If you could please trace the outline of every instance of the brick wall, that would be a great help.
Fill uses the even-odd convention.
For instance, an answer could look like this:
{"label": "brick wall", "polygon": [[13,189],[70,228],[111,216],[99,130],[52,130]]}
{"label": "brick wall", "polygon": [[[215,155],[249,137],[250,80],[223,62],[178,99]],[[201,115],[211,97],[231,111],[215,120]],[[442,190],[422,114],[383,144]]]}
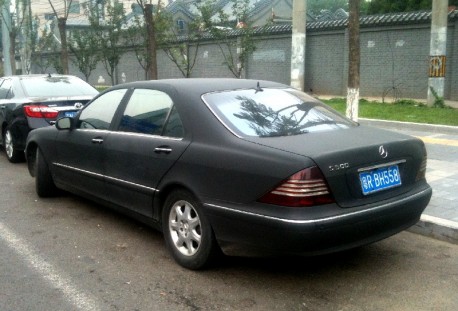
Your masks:
{"label": "brick wall", "polygon": [[445,93],[449,96],[445,96],[445,97],[452,100],[458,100],[458,21],[455,21],[454,26],[451,30],[449,27],[449,35],[448,42],[452,42],[448,45],[449,47],[447,53],[450,53],[448,57],[447,63],[446,80],[448,87],[449,93]]}
{"label": "brick wall", "polygon": [[247,78],[264,80],[270,80],[282,83],[289,84],[290,82],[291,54],[291,35],[286,36],[282,35],[283,36],[259,38],[256,43],[257,49],[250,58],[247,66],[246,75]]}
{"label": "brick wall", "polygon": [[404,29],[400,28],[378,29],[373,29],[361,32],[361,96],[375,96],[379,97],[383,96],[403,98],[407,97],[414,98],[426,98],[427,94],[428,70],[429,60],[428,60],[430,40],[429,28],[424,27]]}

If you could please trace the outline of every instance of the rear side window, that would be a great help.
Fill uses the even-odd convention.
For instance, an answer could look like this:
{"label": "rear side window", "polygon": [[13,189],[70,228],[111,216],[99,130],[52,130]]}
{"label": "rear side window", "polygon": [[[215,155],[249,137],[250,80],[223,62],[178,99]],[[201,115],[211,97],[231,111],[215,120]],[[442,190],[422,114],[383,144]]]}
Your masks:
{"label": "rear side window", "polygon": [[171,112],[165,127],[164,129],[163,136],[173,137],[175,138],[179,138],[183,137],[184,133],[183,126],[180,118],[175,106],[174,105]]}
{"label": "rear side window", "polygon": [[0,86],[0,99],[8,99],[13,97],[12,90],[12,84],[11,80],[7,79],[0,81],[1,85]]}
{"label": "rear side window", "polygon": [[145,89],[135,89],[131,96],[123,114],[119,128],[120,131],[145,134],[154,135],[163,135],[173,137],[182,137],[182,128],[181,121],[174,107],[172,99],[165,93],[157,90]]}
{"label": "rear side window", "polygon": [[248,136],[267,137],[296,135],[312,132],[341,129],[356,126],[356,124],[315,99],[306,94],[293,89],[273,89],[265,88],[263,89],[237,90],[205,94],[202,98],[217,117],[227,128],[237,135],[242,136]]}
{"label": "rear side window", "polygon": [[86,107],[82,111],[78,120],[78,128],[85,129],[96,129],[105,130],[109,129],[111,123],[113,119],[114,115],[124,96],[128,89],[118,89],[106,93],[97,98]]}

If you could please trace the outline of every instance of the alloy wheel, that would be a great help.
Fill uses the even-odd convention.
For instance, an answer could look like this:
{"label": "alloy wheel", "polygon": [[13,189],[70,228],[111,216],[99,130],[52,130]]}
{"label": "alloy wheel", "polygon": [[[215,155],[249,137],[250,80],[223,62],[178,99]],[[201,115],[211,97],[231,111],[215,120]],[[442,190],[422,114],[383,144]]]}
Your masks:
{"label": "alloy wheel", "polygon": [[201,228],[201,222],[198,213],[192,204],[184,200],[180,200],[173,205],[170,211],[168,225],[170,236],[176,249],[183,255],[188,256],[192,256],[197,253],[201,244],[201,239],[202,235]]}
{"label": "alloy wheel", "polygon": [[9,158],[11,159],[13,157],[14,153],[14,146],[12,136],[10,131],[8,129],[5,134],[4,142],[5,144],[5,150],[8,157]]}

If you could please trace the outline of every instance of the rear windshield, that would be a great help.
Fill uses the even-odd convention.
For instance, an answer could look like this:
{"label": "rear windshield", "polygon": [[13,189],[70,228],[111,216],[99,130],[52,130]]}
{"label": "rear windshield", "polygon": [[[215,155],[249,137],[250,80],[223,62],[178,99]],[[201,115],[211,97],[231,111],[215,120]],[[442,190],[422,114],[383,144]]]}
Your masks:
{"label": "rear windshield", "polygon": [[349,128],[358,124],[346,118],[327,106],[305,93],[292,89],[265,89],[236,90],[205,94],[203,99],[218,118],[231,131],[240,136],[250,136],[267,137],[297,135],[311,132],[335,130]]}
{"label": "rear windshield", "polygon": [[70,77],[52,76],[50,77],[35,77],[31,78],[27,77],[21,79],[21,83],[26,93],[29,97],[54,97],[83,96],[87,95],[94,96],[99,92],[87,83],[80,79],[75,77]]}

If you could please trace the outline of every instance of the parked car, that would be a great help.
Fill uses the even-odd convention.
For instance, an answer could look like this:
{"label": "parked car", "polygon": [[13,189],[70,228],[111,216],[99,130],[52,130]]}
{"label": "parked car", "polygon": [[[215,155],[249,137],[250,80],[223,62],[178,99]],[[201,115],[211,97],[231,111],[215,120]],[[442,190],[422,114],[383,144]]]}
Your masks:
{"label": "parked car", "polygon": [[0,110],[1,140],[9,162],[18,162],[24,160],[24,151],[27,136],[30,130],[37,128],[51,125],[55,123],[56,119],[66,116],[74,116],[81,107],[98,94],[98,91],[82,80],[73,76],[48,74],[46,75],[25,75],[4,77],[0,78]]}
{"label": "parked car", "polygon": [[54,196],[62,189],[106,204],[163,231],[166,244],[175,260],[186,268],[199,269],[211,262],[220,251],[228,255],[291,254],[320,254],[344,250],[384,239],[415,224],[430,200],[432,190],[425,180],[427,158],[424,143],[419,139],[393,132],[362,126],[346,118],[314,98],[285,85],[266,81],[223,79],[184,79],[137,82],[112,87],[94,99],[77,116],[60,118],[54,127],[40,128],[29,133],[26,154],[30,174],[35,177],[37,194],[41,197]]}

